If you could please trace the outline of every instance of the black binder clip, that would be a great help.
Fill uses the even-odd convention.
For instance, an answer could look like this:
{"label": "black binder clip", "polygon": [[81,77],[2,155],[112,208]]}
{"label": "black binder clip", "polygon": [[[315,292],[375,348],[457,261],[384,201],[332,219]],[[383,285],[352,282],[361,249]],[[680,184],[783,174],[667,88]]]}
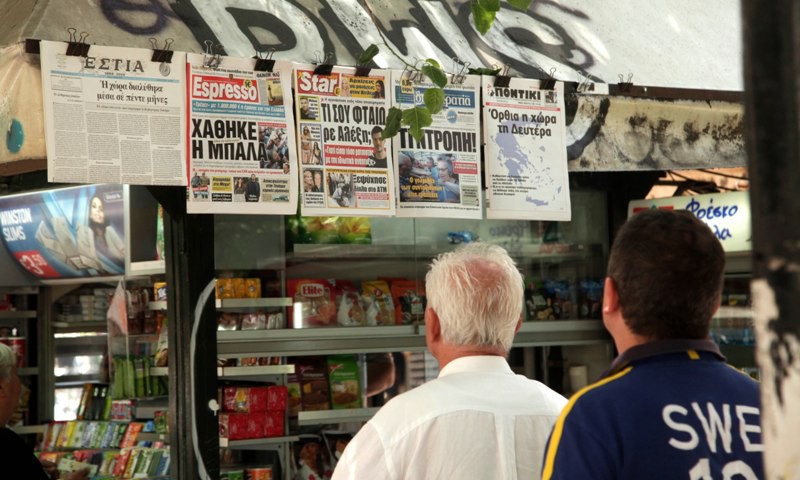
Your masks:
{"label": "black binder clip", "polygon": [[80,36],[77,35],[77,30],[73,27],[66,29],[69,33],[69,38],[66,55],[71,56],[77,56],[84,57],[88,56],[89,46],[85,41],[90,34],[84,31],[80,33]]}
{"label": "black binder clip", "polygon": [[331,74],[333,69],[333,64],[327,63],[331,56],[330,52],[326,53],[323,58],[320,52],[317,52],[317,61],[313,63],[317,64],[314,71],[314,75],[322,75],[326,76]]}
{"label": "black binder clip", "polygon": [[367,65],[356,65],[355,70],[356,68],[355,76],[360,77],[368,77],[372,69],[373,68]]}
{"label": "black binder clip", "polygon": [[622,74],[619,74],[619,78],[620,82],[617,85],[619,93],[628,93],[631,91],[633,84],[632,82],[633,74],[629,73],[626,82]]}
{"label": "black binder clip", "polygon": [[33,39],[27,38],[29,39],[25,39],[25,52],[29,54],[40,54],[40,39]]}
{"label": "black binder clip", "polygon": [[505,88],[509,87],[511,78],[508,73],[510,67],[506,64],[498,75],[496,75],[493,85],[495,87]]}
{"label": "black binder clip", "polygon": [[552,67],[548,75],[548,78],[540,80],[540,84],[539,88],[542,90],[553,90],[555,86],[556,80],[554,77],[556,69]]}
{"label": "black binder clip", "polygon": [[453,67],[454,72],[451,76],[450,83],[454,85],[461,85],[465,80],[469,69],[470,63],[468,62],[463,62],[456,57],[452,57],[454,69]]}
{"label": "black binder clip", "polygon": [[262,56],[262,52],[257,52],[255,56],[252,58],[256,60],[254,67],[254,71],[265,72],[272,72],[276,61],[272,57],[276,49],[272,48]]}
{"label": "black binder clip", "polygon": [[174,52],[169,48],[173,42],[173,38],[169,38],[165,40],[163,49],[159,49],[157,40],[152,37],[149,40],[153,48],[153,53],[151,59],[152,62],[161,63],[170,63]]}

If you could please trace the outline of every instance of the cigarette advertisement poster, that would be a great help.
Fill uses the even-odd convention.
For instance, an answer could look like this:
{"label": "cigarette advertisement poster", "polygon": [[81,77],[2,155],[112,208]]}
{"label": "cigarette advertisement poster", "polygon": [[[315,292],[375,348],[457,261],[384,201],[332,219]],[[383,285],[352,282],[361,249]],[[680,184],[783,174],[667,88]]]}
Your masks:
{"label": "cigarette advertisement poster", "polygon": [[390,98],[385,92],[389,80],[388,71],[373,69],[367,77],[356,76],[354,68],[334,67],[330,75],[316,75],[314,65],[296,65],[294,78],[297,99],[298,149],[300,153],[301,187],[302,196],[301,213],[306,216],[340,215],[349,216],[387,216],[395,213],[395,189],[392,176],[393,164],[389,146],[381,137],[389,107]]}
{"label": "cigarette advertisement poster", "polygon": [[188,188],[187,213],[268,214],[295,214],[297,207],[297,161],[291,90],[292,66],[290,62],[276,61],[272,71],[254,71],[255,59],[222,57],[219,64],[209,66],[209,55],[189,54],[187,60],[187,94],[189,114],[187,147]]}
{"label": "cigarette advertisement poster", "polygon": [[124,274],[125,251],[124,200],[122,185],[91,185],[85,186],[0,197],[0,224],[7,249],[25,269],[38,278],[53,279]]}
{"label": "cigarette advertisement poster", "polygon": [[[480,163],[480,119],[479,110],[480,76],[467,75],[463,82],[456,84],[450,83],[445,86],[445,102],[442,110],[433,116],[433,124],[424,129],[422,139],[415,141],[406,127],[401,128],[393,143],[398,165],[397,172],[398,217],[434,217],[478,219],[482,218],[482,205]],[[434,85],[427,80],[411,82],[402,72],[395,72],[392,85],[395,105],[403,109],[424,105],[423,97],[426,90]]]}
{"label": "cigarette advertisement poster", "polygon": [[186,185],[184,96],[185,88],[185,53],[174,52],[170,63],[151,62],[153,50],[97,46],[91,46],[86,57],[66,55],[67,42],[40,41],[48,170],[49,182],[161,185]]}
{"label": "cigarette advertisement poster", "polygon": [[563,83],[557,81],[553,90],[539,90],[539,80],[512,78],[508,87],[494,87],[494,78],[487,76],[483,78],[484,106],[483,120],[486,141],[485,152],[487,171],[487,219],[504,219],[570,221],[571,214],[566,145],[566,129],[564,111]]}

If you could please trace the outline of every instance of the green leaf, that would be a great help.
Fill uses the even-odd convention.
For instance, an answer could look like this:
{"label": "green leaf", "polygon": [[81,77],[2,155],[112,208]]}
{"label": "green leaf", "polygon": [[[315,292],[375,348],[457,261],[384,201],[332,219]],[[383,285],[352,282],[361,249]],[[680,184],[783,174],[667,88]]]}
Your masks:
{"label": "green leaf", "polygon": [[522,11],[526,11],[529,7],[531,3],[531,0],[508,0],[508,3],[513,7],[517,9]]}
{"label": "green leaf", "polygon": [[423,128],[432,125],[432,117],[430,111],[425,107],[415,107],[415,108],[403,110],[402,115],[402,123],[409,126],[408,130],[411,135],[417,142],[421,140],[423,133]]}
{"label": "green leaf", "polygon": [[441,66],[438,61],[432,58],[427,58],[425,61],[425,63],[429,64],[437,68],[441,69]]}
{"label": "green leaf", "polygon": [[475,27],[482,35],[486,34],[491,27],[494,21],[496,13],[488,10],[480,3],[475,0],[473,0],[470,5]]}
{"label": "green leaf", "polygon": [[382,138],[387,139],[393,137],[398,133],[401,126],[401,122],[403,117],[403,111],[396,107],[391,107],[389,111],[386,119],[386,123],[382,132]]}
{"label": "green leaf", "polygon": [[495,76],[500,74],[501,70],[500,68],[495,69],[480,67],[482,68],[469,68],[468,73],[472,75],[482,75]]}
{"label": "green leaf", "polygon": [[447,85],[448,81],[446,73],[441,69],[429,64],[424,64],[421,68],[422,73],[428,77],[431,81],[433,83],[439,87],[443,88]]}
{"label": "green leaf", "polygon": [[379,48],[376,44],[372,44],[358,57],[358,65],[365,65],[369,63],[379,52]]}
{"label": "green leaf", "polygon": [[423,98],[425,105],[428,109],[431,114],[434,115],[438,113],[442,110],[445,100],[445,93],[443,89],[439,88],[429,88],[424,92]]}
{"label": "green leaf", "polygon": [[500,0],[478,0],[479,4],[486,10],[490,12],[498,12],[500,9]]}

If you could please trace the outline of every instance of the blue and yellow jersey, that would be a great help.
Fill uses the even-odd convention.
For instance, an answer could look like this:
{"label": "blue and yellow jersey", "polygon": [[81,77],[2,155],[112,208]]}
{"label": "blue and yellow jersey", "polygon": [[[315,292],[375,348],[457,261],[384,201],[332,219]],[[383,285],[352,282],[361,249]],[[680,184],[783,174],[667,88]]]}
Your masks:
{"label": "blue and yellow jersey", "polygon": [[763,447],[761,437],[759,387],[750,377],[726,364],[713,341],[671,340],[634,347],[616,360],[611,372],[601,380],[575,393],[559,417],[548,442],[542,475],[542,479],[714,479],[733,478],[746,480],[763,478]]}

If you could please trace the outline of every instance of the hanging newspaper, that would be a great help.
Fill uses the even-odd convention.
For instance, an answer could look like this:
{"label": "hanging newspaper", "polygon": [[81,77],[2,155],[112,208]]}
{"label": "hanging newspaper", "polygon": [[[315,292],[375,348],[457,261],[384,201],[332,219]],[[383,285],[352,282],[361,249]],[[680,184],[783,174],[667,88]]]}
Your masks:
{"label": "hanging newspaper", "polygon": [[[401,128],[394,144],[398,167],[398,217],[436,217],[478,219],[482,218],[482,208],[480,162],[479,76],[468,75],[463,77],[464,81],[457,84],[450,83],[445,86],[445,100],[443,110],[433,116],[433,124],[423,130],[423,135],[419,142],[413,139],[406,127]],[[405,109],[418,105],[424,105],[423,96],[426,90],[434,85],[427,80],[411,82],[407,73],[396,71],[393,76],[393,93],[396,106]]]}
{"label": "hanging newspaper", "polygon": [[374,70],[366,77],[355,76],[355,68],[335,67],[329,75],[314,74],[314,65],[297,65],[295,71],[295,90],[297,97],[298,149],[300,153],[302,196],[301,213],[308,216],[321,215],[376,216],[394,214],[394,188],[392,176],[393,164],[390,151],[381,136],[390,102],[384,88],[388,80],[388,71]]}
{"label": "hanging newspaper", "polygon": [[294,214],[297,209],[297,161],[291,90],[292,63],[283,61],[276,61],[271,71],[254,71],[255,59],[188,54],[187,62],[189,124],[187,141],[189,185],[187,212],[193,213]]}
{"label": "hanging newspaper", "polygon": [[494,77],[484,76],[483,81],[484,103],[483,120],[486,140],[485,153],[487,173],[487,219],[557,220],[567,221],[571,220],[571,212],[566,149],[563,83],[557,81],[553,90],[539,90],[539,80],[512,78],[508,88],[494,87]]}
{"label": "hanging newspaper", "polygon": [[184,104],[185,54],[173,51],[171,63],[151,62],[153,50],[97,46],[91,46],[86,57],[66,55],[68,44],[63,42],[40,41],[49,182],[166,185],[186,185],[185,154],[185,125]]}

